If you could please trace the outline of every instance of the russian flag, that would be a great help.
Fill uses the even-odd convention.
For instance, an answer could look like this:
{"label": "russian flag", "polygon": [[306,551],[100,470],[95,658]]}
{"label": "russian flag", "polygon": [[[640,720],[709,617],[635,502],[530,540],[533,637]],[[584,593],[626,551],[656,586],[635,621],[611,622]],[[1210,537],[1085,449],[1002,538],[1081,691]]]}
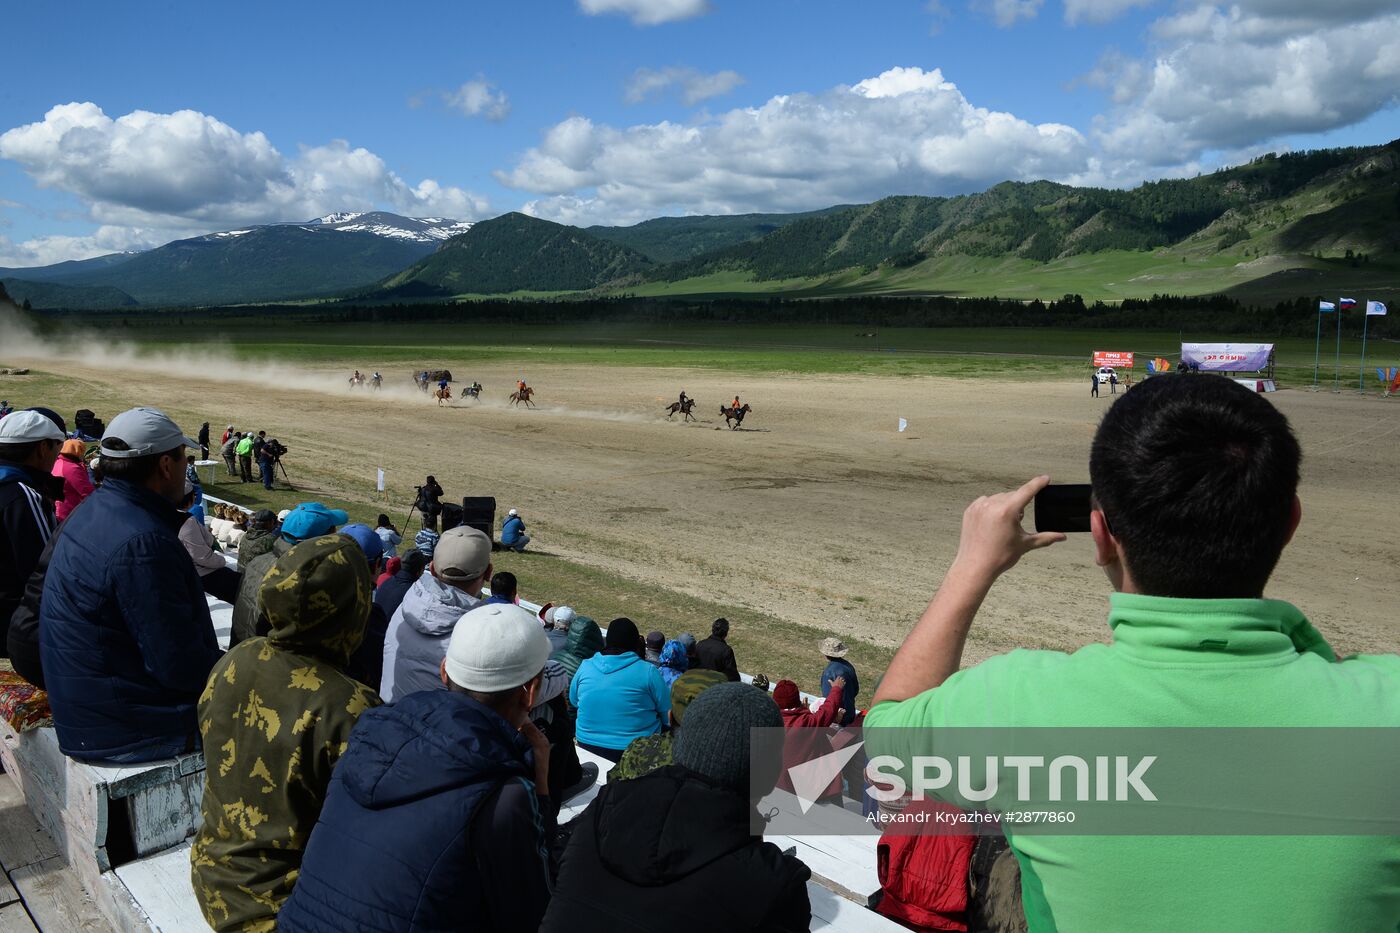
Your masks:
{"label": "russian flag", "polygon": [[1335,312],[1337,308],[1335,303],[1327,301],[1319,301],[1319,313],[1331,312]]}
{"label": "russian flag", "polygon": [[1341,297],[1343,298],[1339,298],[1338,305],[1341,310],[1349,310],[1356,307],[1357,301],[1351,298]]}

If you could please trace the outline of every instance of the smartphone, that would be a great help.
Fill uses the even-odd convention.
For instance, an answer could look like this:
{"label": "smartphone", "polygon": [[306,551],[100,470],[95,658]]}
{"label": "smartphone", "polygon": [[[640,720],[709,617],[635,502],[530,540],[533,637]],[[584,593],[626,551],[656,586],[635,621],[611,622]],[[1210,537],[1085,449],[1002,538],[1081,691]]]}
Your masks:
{"label": "smartphone", "polygon": [[1034,502],[1034,525],[1037,532],[1049,531],[1070,533],[1090,531],[1091,488],[1089,484],[1053,484],[1047,486],[1036,495]]}

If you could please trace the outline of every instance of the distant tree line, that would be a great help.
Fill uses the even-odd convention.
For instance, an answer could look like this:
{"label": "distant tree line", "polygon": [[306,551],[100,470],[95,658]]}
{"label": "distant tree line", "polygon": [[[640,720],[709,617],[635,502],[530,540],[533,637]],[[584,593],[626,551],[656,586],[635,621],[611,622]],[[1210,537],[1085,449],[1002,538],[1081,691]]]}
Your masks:
{"label": "distant tree line", "polygon": [[[1156,331],[1191,331],[1257,337],[1312,336],[1317,325],[1317,297],[1303,297],[1266,306],[1249,305],[1225,295],[1193,297],[1162,295],[1110,304],[1071,294],[1050,302],[991,298],[857,296],[825,299],[753,298],[680,299],[624,298],[537,300],[488,300],[454,303],[408,303],[367,306],[266,306],[174,312],[122,312],[122,322],[129,326],[276,321],[280,323],[357,323],[387,325],[416,323],[546,325],[622,323],[747,325],[751,324],[849,325],[865,329],[883,327],[1044,327]],[[1400,302],[1392,302],[1397,315],[1371,318],[1370,335],[1376,338],[1400,337],[1400,326],[1392,323],[1400,312]],[[88,314],[54,315],[66,320],[101,320],[110,326],[114,316]],[[1360,329],[1360,313],[1348,312],[1343,327]],[[1336,327],[1331,317],[1324,318],[1324,328]]]}

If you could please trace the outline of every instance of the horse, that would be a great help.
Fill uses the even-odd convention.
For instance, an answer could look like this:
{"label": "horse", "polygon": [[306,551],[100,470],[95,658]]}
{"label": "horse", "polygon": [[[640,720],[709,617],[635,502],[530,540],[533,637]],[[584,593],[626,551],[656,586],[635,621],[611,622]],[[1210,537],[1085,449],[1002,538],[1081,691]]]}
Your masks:
{"label": "horse", "polygon": [[527,408],[535,407],[531,400],[535,390],[531,387],[527,386],[525,388],[512,393],[509,398],[513,405],[518,407],[520,403],[526,404]]}
{"label": "horse", "polygon": [[695,403],[695,399],[687,398],[684,403],[678,402],[671,403],[667,408],[669,421],[676,413],[684,414],[683,422],[687,422],[691,420],[696,420],[692,413]]}
{"label": "horse", "polygon": [[721,406],[720,413],[725,419],[731,430],[737,429],[741,426],[746,414],[753,410],[747,402],[741,407],[736,409],[731,407]]}
{"label": "horse", "polygon": [[462,390],[462,397],[469,397],[475,399],[479,399],[483,386],[478,382],[473,383]]}
{"label": "horse", "polygon": [[348,379],[349,388],[353,390],[361,385],[364,381],[364,377],[357,372]]}
{"label": "horse", "polygon": [[452,398],[452,392],[450,386],[437,388],[433,394],[437,401],[440,408],[445,400],[450,401]]}
{"label": "horse", "polygon": [[382,386],[382,375],[376,374],[371,379],[371,388],[376,391],[380,390]]}

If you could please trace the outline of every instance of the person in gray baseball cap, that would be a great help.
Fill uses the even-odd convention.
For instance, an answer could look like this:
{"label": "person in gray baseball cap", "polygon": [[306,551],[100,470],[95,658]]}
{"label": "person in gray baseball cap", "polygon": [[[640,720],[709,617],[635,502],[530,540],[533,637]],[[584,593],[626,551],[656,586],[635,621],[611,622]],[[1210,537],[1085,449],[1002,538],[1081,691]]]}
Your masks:
{"label": "person in gray baseball cap", "polygon": [[60,750],[79,760],[130,763],[165,759],[197,748],[196,702],[220,653],[199,574],[177,535],[186,517],[176,506],[184,494],[185,448],[194,444],[169,417],[154,409],[137,407],[113,418],[101,441],[101,461],[106,480],[65,522],[49,564],[40,613],[40,653]]}
{"label": "person in gray baseball cap", "polygon": [[63,482],[50,474],[65,436],[57,425],[42,413],[30,410],[13,412],[0,420],[0,657],[10,657],[7,645],[11,617],[23,598],[26,582],[39,564],[40,557],[56,528],[55,501],[63,496]]}

